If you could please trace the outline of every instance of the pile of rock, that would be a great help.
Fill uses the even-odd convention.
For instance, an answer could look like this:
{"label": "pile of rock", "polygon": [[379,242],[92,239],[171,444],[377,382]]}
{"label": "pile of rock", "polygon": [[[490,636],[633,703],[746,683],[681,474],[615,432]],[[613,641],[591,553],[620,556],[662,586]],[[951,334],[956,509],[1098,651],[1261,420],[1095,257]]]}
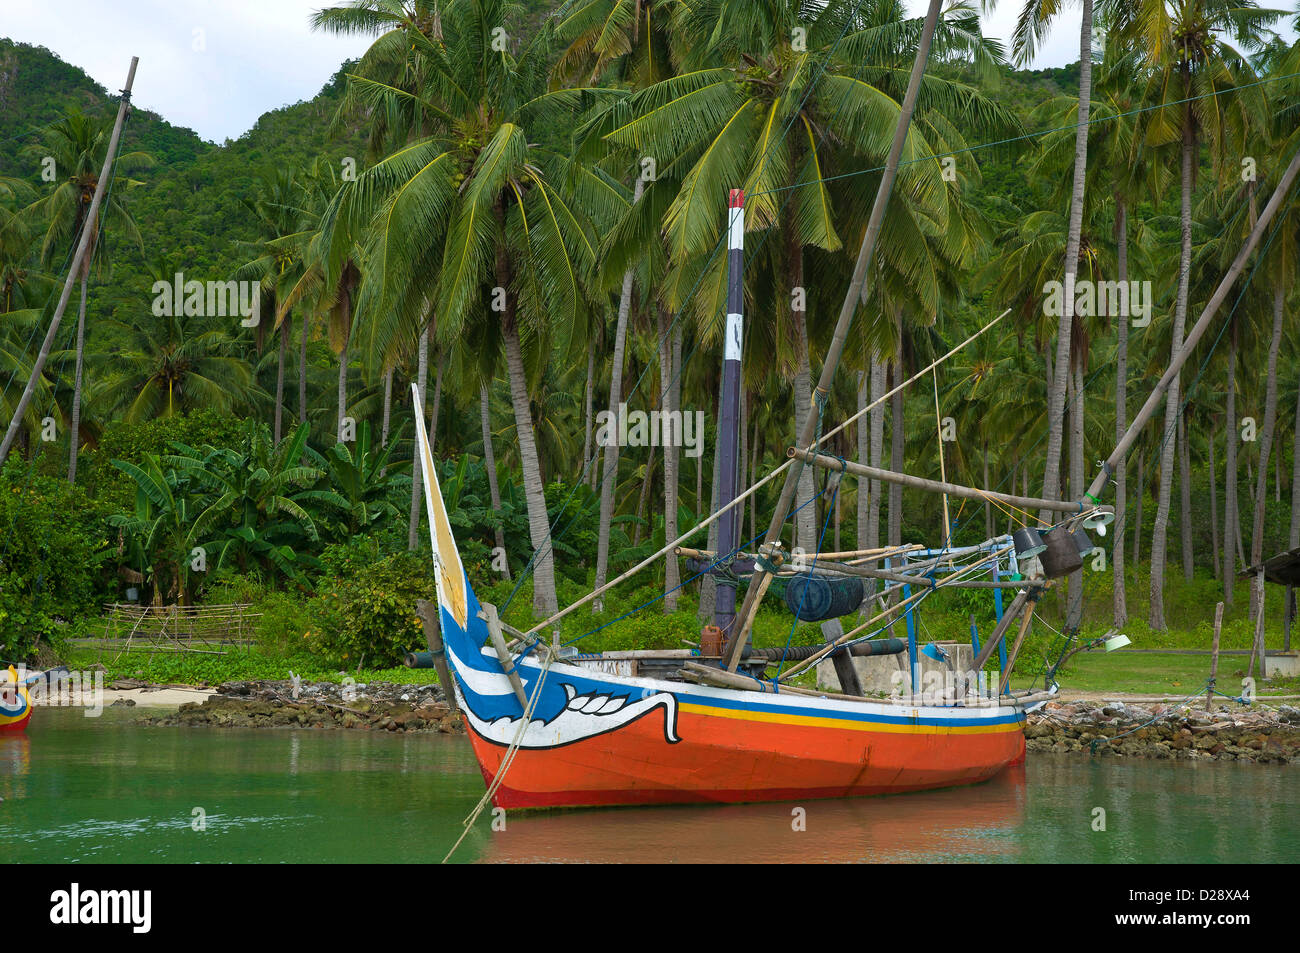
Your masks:
{"label": "pile of rock", "polygon": [[1244,707],[1237,705],[1187,708],[1175,705],[1144,705],[1115,702],[1052,702],[1028,716],[1025,732],[1029,751],[1079,752],[1107,756],[1195,760],[1225,760],[1300,765],[1300,708],[1284,705],[1276,708]]}
{"label": "pile of rock", "polygon": [[460,717],[450,711],[442,689],[435,685],[402,685],[390,683],[301,683],[297,687],[285,680],[227,682],[217,687],[218,694],[201,703],[186,703],[173,713],[142,718],[152,725],[206,725],[220,727],[271,727],[350,728],[371,730],[452,732],[464,730]]}

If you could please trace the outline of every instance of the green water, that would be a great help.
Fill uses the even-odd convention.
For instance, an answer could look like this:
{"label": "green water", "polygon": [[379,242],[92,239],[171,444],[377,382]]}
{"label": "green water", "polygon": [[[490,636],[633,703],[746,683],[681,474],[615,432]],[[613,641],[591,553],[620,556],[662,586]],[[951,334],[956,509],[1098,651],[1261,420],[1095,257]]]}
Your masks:
{"label": "green water", "polygon": [[[38,709],[25,737],[0,737],[0,837],[33,862],[431,862],[442,859],[485,787],[464,736],[330,731],[137,727],[130,709],[108,709],[97,719],[72,709]],[[757,805],[540,812],[507,815],[504,831],[491,831],[491,817],[485,814],[455,856],[464,861],[597,861],[708,862],[778,861],[1291,862],[1300,857],[1300,774],[1295,767],[1098,760],[1032,755],[1028,765],[977,787],[890,797]],[[1106,831],[1094,831],[1094,808],[1104,808]],[[206,829],[195,831],[195,807],[205,812]],[[795,807],[803,807],[805,830],[796,830]]]}

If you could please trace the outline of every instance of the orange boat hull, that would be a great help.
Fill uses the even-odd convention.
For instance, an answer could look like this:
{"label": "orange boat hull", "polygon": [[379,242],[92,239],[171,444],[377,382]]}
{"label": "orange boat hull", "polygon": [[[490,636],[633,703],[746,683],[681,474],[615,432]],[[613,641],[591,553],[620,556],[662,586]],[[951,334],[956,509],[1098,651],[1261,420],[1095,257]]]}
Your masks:
{"label": "orange boat hull", "polygon": [[[666,745],[662,728],[652,719],[641,719],[619,730],[552,749],[517,750],[493,803],[506,809],[551,807],[686,803],[727,803],[830,798],[907,792],[982,782],[1024,758],[1025,742],[1020,724],[994,726],[974,734],[942,728],[904,731],[784,724],[695,712],[683,704],[678,723],[681,741]],[[507,750],[471,729],[469,735],[486,781],[491,783]]]}

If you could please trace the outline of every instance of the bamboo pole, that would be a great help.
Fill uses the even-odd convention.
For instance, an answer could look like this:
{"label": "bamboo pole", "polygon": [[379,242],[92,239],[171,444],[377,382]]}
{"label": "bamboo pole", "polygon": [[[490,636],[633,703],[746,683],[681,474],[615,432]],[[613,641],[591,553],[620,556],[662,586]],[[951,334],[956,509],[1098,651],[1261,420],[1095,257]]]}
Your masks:
{"label": "bamboo pole", "polygon": [[1111,507],[1096,507],[1075,501],[1066,501],[1008,494],[918,477],[907,474],[842,460],[833,456],[791,448],[787,451],[790,457],[827,469],[847,471],[856,475],[898,484],[921,490],[983,501],[991,500],[1026,509],[1034,508],[1074,514],[1095,510],[1099,512],[1113,512]]}
{"label": "bamboo pole", "polygon": [[1003,613],[994,630],[975,658],[973,664],[973,669],[977,672],[981,671],[1004,637],[1010,626],[1022,610],[1028,598],[1029,589],[1020,592]]}
{"label": "bamboo pole", "polygon": [[529,711],[528,697],[509,650],[506,645],[495,606],[489,603],[482,603],[480,617],[487,623],[490,639],[500,663],[525,714]]}
{"label": "bamboo pole", "polygon": [[1224,604],[1221,600],[1216,607],[1211,654],[1211,667],[1206,696],[1206,707],[1208,711],[1211,707],[1213,693],[1216,685],[1221,633],[1224,610]]}
{"label": "bamboo pole", "polygon": [[0,464],[6,459],[42,374],[63,315],[69,301],[75,278],[80,272],[91,241],[93,230],[91,225],[98,221],[98,211],[112,173],[112,168],[130,99],[138,58],[132,57],[126,82],[101,171],[91,203],[83,220],[88,224],[82,229],[63,289],[50,325],[0,448]]}

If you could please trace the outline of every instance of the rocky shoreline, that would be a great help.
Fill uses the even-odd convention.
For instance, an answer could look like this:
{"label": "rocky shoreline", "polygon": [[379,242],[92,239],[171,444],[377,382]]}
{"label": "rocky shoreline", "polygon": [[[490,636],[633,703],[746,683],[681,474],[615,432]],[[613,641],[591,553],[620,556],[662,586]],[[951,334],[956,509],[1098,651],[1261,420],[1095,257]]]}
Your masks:
{"label": "rocky shoreline", "polygon": [[398,732],[431,731],[445,733],[464,731],[460,716],[450,710],[441,687],[434,685],[402,685],[384,682],[345,684],[325,682],[293,684],[286,680],[225,682],[216,689],[216,694],[202,702],[190,702],[169,713],[143,716],[139,721],[148,725],[382,730]]}
{"label": "rocky shoreline", "polygon": [[[1028,751],[1079,754],[1086,756],[1221,761],[1300,765],[1300,708],[1292,706],[1266,707],[1221,706],[1185,708],[1174,705],[1082,700],[1049,703],[1028,716],[1025,732]],[[453,732],[465,731],[460,715],[450,712],[443,690],[437,685],[406,685],[383,682],[350,684],[323,682],[298,684],[285,680],[223,682],[206,701],[182,703],[176,711],[141,715],[140,724],[165,726],[251,727]]]}
{"label": "rocky shoreline", "polygon": [[1271,707],[1214,706],[1212,711],[1199,706],[1125,704],[1117,701],[1052,702],[1028,716],[1025,732],[1029,752],[1081,753],[1086,756],[1241,762],[1300,765],[1300,708],[1286,705]]}

